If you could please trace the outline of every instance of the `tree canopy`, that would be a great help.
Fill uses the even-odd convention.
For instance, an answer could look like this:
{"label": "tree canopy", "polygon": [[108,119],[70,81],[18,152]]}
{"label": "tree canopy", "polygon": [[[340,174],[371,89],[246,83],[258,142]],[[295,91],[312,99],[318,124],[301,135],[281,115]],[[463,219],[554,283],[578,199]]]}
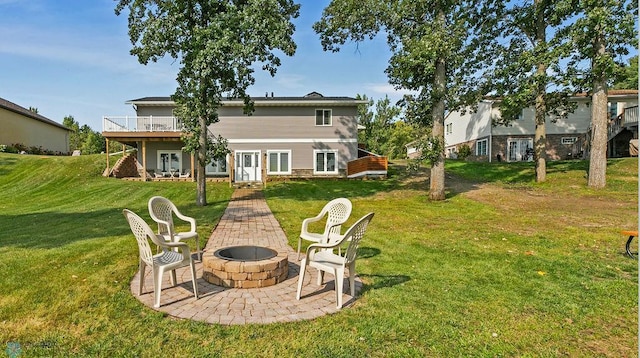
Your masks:
{"label": "tree canopy", "polygon": [[619,69],[623,56],[628,55],[631,48],[637,47],[636,27],[638,2],[631,0],[574,0],[573,5],[577,15],[574,21],[561,32],[572,46],[572,50],[568,65],[571,74],[570,79],[578,90],[583,90],[591,94],[591,123],[588,186],[596,188],[602,188],[606,186],[606,162],[608,134],[608,99],[607,90],[620,74]]}
{"label": "tree canopy", "polygon": [[374,37],[380,33],[386,34],[388,46],[393,53],[386,71],[390,82],[398,89],[406,89],[413,92],[403,100],[407,120],[425,126],[433,126],[431,142],[442,149],[432,163],[430,182],[430,199],[439,200],[445,199],[444,174],[444,111],[452,111],[477,102],[481,95],[485,94],[488,81],[479,75],[492,60],[481,50],[489,47],[496,37],[485,30],[495,24],[495,4],[500,2],[478,0],[429,2],[408,0],[369,0],[365,2],[353,0],[333,0],[324,10],[321,20],[314,24],[314,30],[319,33],[323,49],[336,52],[348,41],[360,42]]}
{"label": "tree canopy", "polygon": [[224,96],[244,99],[245,113],[250,114],[252,110],[252,103],[246,92],[247,88],[255,82],[253,64],[260,64],[264,70],[274,76],[281,61],[274,51],[278,50],[291,57],[297,48],[292,38],[295,28],[291,20],[299,16],[299,6],[291,0],[179,0],[173,1],[151,0],[120,0],[116,7],[116,15],[120,14],[125,8],[129,10],[129,35],[133,46],[131,53],[143,64],[156,61],[166,55],[180,61],[181,66],[177,76],[178,87],[172,97],[177,106],[176,113],[184,123],[183,138],[186,150],[197,154],[197,205],[206,205],[206,194],[205,167],[212,159],[227,154],[226,141],[213,133],[209,134],[209,126],[218,121],[218,111]]}

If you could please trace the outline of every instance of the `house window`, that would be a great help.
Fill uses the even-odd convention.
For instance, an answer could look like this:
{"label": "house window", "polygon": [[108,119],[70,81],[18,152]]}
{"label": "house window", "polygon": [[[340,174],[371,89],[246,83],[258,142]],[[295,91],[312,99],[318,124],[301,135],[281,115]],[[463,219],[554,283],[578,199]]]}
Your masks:
{"label": "house window", "polygon": [[476,142],[476,152],[476,156],[487,156],[488,154],[487,148],[488,144],[488,140],[487,139],[483,139]]}
{"label": "house window", "polygon": [[332,124],[332,111],[329,109],[317,109],[315,113],[316,113],[316,126],[331,126]]}
{"label": "house window", "polygon": [[268,170],[268,174],[291,174],[291,150],[281,151],[267,151],[267,155],[268,161],[267,166]]}
{"label": "house window", "polygon": [[181,161],[182,157],[182,151],[157,151],[157,162],[158,170],[162,172],[166,172],[177,171],[182,172],[182,165]]}
{"label": "house window", "polygon": [[316,150],[314,153],[314,174],[338,174],[337,161],[337,151]]}
{"label": "house window", "polygon": [[577,137],[562,137],[561,139],[561,143],[565,145],[569,145],[573,144],[577,142]]}
{"label": "house window", "polygon": [[230,173],[228,171],[227,161],[226,157],[221,159],[213,159],[211,163],[208,164],[205,168],[205,173],[208,174],[214,174],[212,175],[221,174],[226,174]]}
{"label": "house window", "polygon": [[616,118],[618,114],[618,103],[616,102],[611,102],[607,104],[609,105],[608,106],[609,118]]}
{"label": "house window", "polygon": [[446,134],[452,134],[452,123],[448,123],[447,125],[446,123]]}

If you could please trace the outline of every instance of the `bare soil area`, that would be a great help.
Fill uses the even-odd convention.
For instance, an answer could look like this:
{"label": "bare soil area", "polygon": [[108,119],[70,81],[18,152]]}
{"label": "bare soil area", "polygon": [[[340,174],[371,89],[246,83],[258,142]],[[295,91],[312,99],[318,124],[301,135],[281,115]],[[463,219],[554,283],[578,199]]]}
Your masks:
{"label": "bare soil area", "polygon": [[[517,185],[510,186],[506,184],[473,182],[447,173],[445,183],[448,197],[460,195],[466,198],[492,206],[498,211],[507,215],[536,217],[543,221],[554,222],[555,225],[568,225],[588,228],[611,227],[619,230],[637,227],[638,203],[594,196],[588,196],[566,192],[556,192]],[[401,179],[407,189],[414,189],[429,190],[429,173],[427,169],[421,169],[411,174],[407,174]]]}

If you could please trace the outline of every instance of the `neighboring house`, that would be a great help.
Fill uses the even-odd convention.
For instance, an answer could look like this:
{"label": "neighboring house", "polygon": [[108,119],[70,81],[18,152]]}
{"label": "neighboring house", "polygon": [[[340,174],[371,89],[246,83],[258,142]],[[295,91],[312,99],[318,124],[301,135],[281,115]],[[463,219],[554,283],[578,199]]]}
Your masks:
{"label": "neighboring house", "polygon": [[[227,158],[215,161],[206,166],[206,177],[228,179],[235,182],[260,182],[277,177],[283,178],[298,177],[342,177],[374,174],[370,167],[357,168],[357,173],[348,173],[348,166],[358,161],[357,124],[358,106],[367,102],[348,97],[324,97],[315,91],[303,97],[266,97],[253,98],[255,111],[250,115],[243,114],[243,100],[223,100],[219,110],[219,121],[209,126],[209,133],[227,138],[231,153]],[[182,128],[180,119],[173,116],[175,104],[169,97],[147,97],[125,102],[134,105],[137,117],[103,117],[103,136],[109,141],[118,141],[138,148],[137,160],[146,172],[153,172],[160,177],[188,172],[194,177],[195,160],[190,153],[182,151],[183,143],[180,138]]]}
{"label": "neighboring house", "polygon": [[0,144],[7,145],[19,144],[28,147],[34,147],[59,154],[68,154],[69,150],[69,141],[70,129],[60,124],[45,117],[4,99],[0,98],[0,136]]}
{"label": "neighboring house", "polygon": [[[471,147],[472,159],[484,161],[522,161],[533,160],[533,143],[535,128],[533,107],[525,109],[519,118],[508,125],[495,125],[493,120],[500,117],[499,100],[486,99],[479,103],[476,112],[451,112],[445,119],[445,153],[447,157],[454,158],[463,144]],[[555,160],[577,158],[584,158],[588,155],[591,120],[590,96],[579,94],[570,99],[578,104],[576,110],[563,119],[546,118],[546,149],[549,160]],[[608,90],[610,116],[608,157],[630,156],[630,142],[638,137],[638,90]]]}

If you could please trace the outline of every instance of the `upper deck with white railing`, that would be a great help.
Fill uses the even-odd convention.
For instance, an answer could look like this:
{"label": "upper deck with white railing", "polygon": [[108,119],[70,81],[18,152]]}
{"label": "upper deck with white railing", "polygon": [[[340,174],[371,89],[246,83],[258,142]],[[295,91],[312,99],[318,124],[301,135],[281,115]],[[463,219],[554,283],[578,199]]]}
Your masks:
{"label": "upper deck with white railing", "polygon": [[183,126],[181,120],[172,116],[104,116],[102,123],[103,132],[181,132]]}

